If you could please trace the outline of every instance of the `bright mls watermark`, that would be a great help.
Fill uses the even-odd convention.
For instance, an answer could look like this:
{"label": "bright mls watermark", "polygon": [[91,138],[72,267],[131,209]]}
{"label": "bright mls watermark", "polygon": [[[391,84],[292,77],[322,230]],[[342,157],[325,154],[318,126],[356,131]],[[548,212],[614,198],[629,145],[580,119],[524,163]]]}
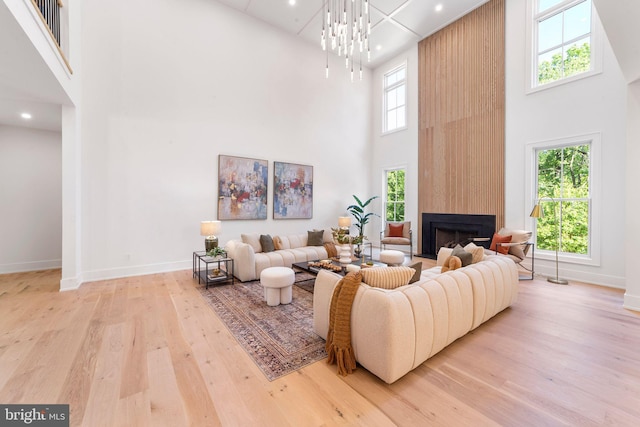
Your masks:
{"label": "bright mls watermark", "polygon": [[0,427],[21,426],[58,427],[69,427],[69,404],[63,404],[41,405],[23,404],[0,404]]}

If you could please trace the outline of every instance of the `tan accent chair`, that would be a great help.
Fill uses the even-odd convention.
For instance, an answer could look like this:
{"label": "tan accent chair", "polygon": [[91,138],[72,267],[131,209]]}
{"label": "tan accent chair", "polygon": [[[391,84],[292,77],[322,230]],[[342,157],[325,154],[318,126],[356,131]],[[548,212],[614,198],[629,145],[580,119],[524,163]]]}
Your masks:
{"label": "tan accent chair", "polygon": [[[410,256],[413,256],[412,236],[411,223],[409,220],[404,222],[388,222],[386,223],[384,231],[381,231],[380,236],[380,241],[382,250],[385,250],[387,245],[409,246],[409,252]],[[394,237],[390,236],[390,224],[399,225],[403,225],[402,237]]]}
{"label": "tan accent chair", "polygon": [[[512,238],[510,243],[497,243],[496,251],[485,250],[485,255],[495,255],[506,256],[511,259],[520,267],[530,273],[530,277],[520,277],[520,280],[533,280],[535,272],[534,270],[535,254],[535,250],[534,243],[529,241],[532,235],[532,232],[527,230],[513,229],[503,227],[498,232],[499,235],[504,236],[511,236]],[[531,249],[531,269],[521,263],[527,258],[527,257]],[[508,247],[508,253],[504,255],[498,252],[498,247]]]}

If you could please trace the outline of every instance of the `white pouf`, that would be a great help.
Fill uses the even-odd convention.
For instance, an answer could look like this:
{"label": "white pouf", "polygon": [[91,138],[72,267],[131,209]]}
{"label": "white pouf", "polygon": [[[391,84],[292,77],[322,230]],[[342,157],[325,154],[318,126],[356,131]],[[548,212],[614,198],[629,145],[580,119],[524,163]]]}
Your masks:
{"label": "white pouf", "polygon": [[380,261],[390,266],[398,265],[402,265],[404,262],[404,253],[400,251],[394,250],[384,250],[380,252]]}
{"label": "white pouf", "polygon": [[289,304],[292,300],[292,286],[295,281],[295,273],[291,268],[283,267],[270,267],[263,270],[260,274],[260,281],[263,286],[264,292],[264,297],[268,306],[276,306],[280,304]]}

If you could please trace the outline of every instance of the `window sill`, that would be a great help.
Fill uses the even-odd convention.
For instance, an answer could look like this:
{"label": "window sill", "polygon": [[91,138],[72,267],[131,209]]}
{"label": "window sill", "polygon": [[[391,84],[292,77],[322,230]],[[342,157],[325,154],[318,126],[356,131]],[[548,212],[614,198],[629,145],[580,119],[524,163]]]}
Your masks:
{"label": "window sill", "polygon": [[564,78],[556,81],[533,87],[528,87],[525,94],[531,94],[539,92],[567,84],[590,77],[597,75],[602,73],[602,70],[592,70],[569,77]]}
{"label": "window sill", "polygon": [[403,126],[405,127],[396,128],[392,130],[382,132],[381,136],[385,136],[396,133],[402,131],[409,129],[408,128],[408,126]]}
{"label": "window sill", "polygon": [[[595,266],[600,266],[600,260],[588,255],[558,254],[558,261],[563,263],[584,265]],[[547,260],[555,262],[555,252],[552,251],[536,250],[535,255],[535,260]]]}

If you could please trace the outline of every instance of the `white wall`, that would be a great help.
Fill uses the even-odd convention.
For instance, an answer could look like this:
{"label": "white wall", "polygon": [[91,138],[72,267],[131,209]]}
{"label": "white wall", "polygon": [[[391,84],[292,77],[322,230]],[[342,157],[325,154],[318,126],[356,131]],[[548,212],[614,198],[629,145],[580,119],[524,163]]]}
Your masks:
{"label": "white wall", "polygon": [[61,203],[61,184],[62,180],[61,153],[61,133],[0,125],[0,225],[0,235],[2,239],[0,246],[0,273],[4,273],[57,268],[61,266],[62,212]]}
{"label": "white wall", "polygon": [[[416,44],[399,55],[376,68],[373,73],[372,125],[373,156],[370,180],[372,184],[371,195],[384,196],[384,171],[391,168],[406,167],[405,186],[405,220],[412,221],[414,253],[417,249],[418,232],[418,184],[420,175],[418,171],[418,49]],[[384,74],[403,63],[407,64],[407,128],[391,133],[382,135],[383,99],[383,84]],[[374,243],[379,244],[379,232],[383,226],[384,214],[382,200],[376,200],[375,210],[382,218],[376,217],[372,222],[372,229],[378,231],[372,235]]]}
{"label": "white wall", "polygon": [[[597,265],[585,265],[560,261],[560,275],[566,278],[617,287],[625,287],[624,243],[625,239],[625,169],[626,85],[607,39],[604,43],[603,73],[545,90],[529,94],[525,94],[526,32],[525,2],[521,0],[506,0],[506,165],[505,170],[506,224],[511,227],[523,227],[529,229],[534,225],[529,216],[535,195],[527,185],[527,173],[526,154],[529,144],[593,133],[601,133],[601,156],[597,160],[601,165],[600,197],[596,206],[599,221],[592,226],[599,228],[600,238],[594,243],[601,254]],[[555,273],[553,258],[536,251],[536,272],[547,275]]]}
{"label": "white wall", "polygon": [[[355,194],[369,194],[371,73],[367,71],[362,82],[351,83],[339,57],[331,58],[331,78],[324,79],[324,53],[318,48],[213,1],[191,0],[187,8],[180,2],[164,0],[155,2],[123,1],[83,3],[82,189],[82,280],[89,280],[191,267],[191,251],[203,249],[203,238],[199,234],[199,221],[217,218],[217,166],[219,153],[269,160],[268,220],[256,221],[224,221],[220,244],[247,232],[278,234],[303,233],[315,227],[334,226]],[[272,220],[273,161],[300,163],[314,166],[314,211],[312,220]]]}

